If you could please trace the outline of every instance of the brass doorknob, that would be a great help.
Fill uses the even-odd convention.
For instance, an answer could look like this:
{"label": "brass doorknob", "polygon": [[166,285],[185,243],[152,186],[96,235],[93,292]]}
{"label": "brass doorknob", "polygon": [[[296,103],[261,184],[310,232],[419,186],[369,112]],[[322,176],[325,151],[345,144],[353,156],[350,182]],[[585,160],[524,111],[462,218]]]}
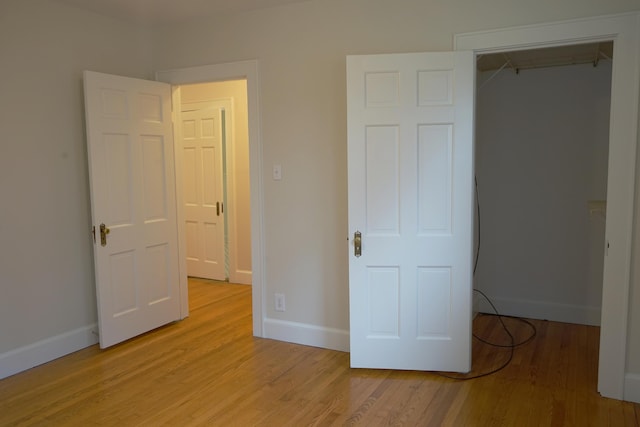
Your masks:
{"label": "brass doorknob", "polygon": [[101,223],[100,226],[100,232],[101,246],[106,246],[107,242],[106,236],[110,233],[110,229],[103,223]]}

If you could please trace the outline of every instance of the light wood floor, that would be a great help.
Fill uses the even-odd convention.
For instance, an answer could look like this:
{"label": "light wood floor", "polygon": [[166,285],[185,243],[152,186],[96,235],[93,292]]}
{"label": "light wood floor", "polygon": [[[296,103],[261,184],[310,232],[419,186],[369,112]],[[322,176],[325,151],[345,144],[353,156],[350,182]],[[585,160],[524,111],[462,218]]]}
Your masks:
{"label": "light wood floor", "polygon": [[[505,369],[494,375],[470,381],[454,381],[430,373],[378,370],[353,370],[349,368],[349,354],[256,338],[251,335],[251,292],[249,287],[192,280],[190,284],[191,315],[188,319],[162,328],[105,351],[94,346],[28,371],[0,381],[0,426],[36,425],[53,426],[113,425],[118,426],[239,426],[374,425],[440,426],[639,426],[640,406],[603,398],[596,393],[598,328],[541,321],[534,321],[539,333],[534,341],[516,350],[512,363]],[[510,350],[497,350],[474,340],[474,372],[479,373],[500,365]],[[508,341],[492,316],[479,316],[474,323],[476,334],[495,340]],[[530,333],[526,326],[509,321],[518,340]]]}

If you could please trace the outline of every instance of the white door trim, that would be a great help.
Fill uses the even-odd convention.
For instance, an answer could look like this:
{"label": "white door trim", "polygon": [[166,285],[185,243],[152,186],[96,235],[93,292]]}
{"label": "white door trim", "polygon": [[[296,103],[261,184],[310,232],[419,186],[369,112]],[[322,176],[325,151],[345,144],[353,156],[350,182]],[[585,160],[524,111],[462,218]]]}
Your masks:
{"label": "white door trim", "polygon": [[639,30],[640,14],[633,13],[576,20],[454,35],[454,46],[455,50],[471,50],[478,54],[613,40],[614,44],[611,103],[608,193],[606,240],[610,245],[605,259],[598,382],[598,390],[603,396],[618,399],[624,399],[625,369],[626,365],[630,278],[633,225],[638,115],[638,96],[640,73],[638,68],[640,47]]}
{"label": "white door trim", "polygon": [[[264,233],[263,229],[264,209],[264,196],[262,170],[262,150],[260,132],[258,60],[248,60],[244,61],[161,71],[156,72],[156,80],[175,85],[242,79],[246,79],[247,83],[250,170],[251,227],[252,255],[252,286],[253,336],[264,337],[264,303],[263,299],[264,275]],[[182,318],[188,314],[186,265],[181,265],[180,279]],[[184,246],[180,246],[180,253],[184,255]],[[174,90],[174,109],[176,104],[175,92],[180,92]],[[177,207],[180,213],[180,203]],[[179,215],[178,221],[182,220]]]}

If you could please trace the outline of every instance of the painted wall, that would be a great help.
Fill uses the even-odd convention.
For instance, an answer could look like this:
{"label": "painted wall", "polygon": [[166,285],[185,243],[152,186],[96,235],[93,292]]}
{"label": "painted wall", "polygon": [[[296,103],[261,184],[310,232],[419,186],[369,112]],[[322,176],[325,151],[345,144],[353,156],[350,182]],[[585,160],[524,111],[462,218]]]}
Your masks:
{"label": "painted wall", "polygon": [[230,245],[234,254],[230,269],[230,280],[247,284],[251,283],[251,230],[248,131],[247,86],[245,80],[236,80],[234,81],[208,83],[181,86],[181,98],[183,103],[207,101],[223,99],[231,99],[233,103],[233,144],[227,146],[227,150],[231,150],[233,161],[232,169],[233,173],[233,188],[229,189],[229,203],[232,203],[235,228],[229,231],[230,235]]}
{"label": "painted wall", "polygon": [[86,69],[144,78],[152,76],[148,34],[107,18],[60,5],[46,0],[3,0],[0,4],[0,56],[2,63],[0,74],[0,128],[2,132],[0,147],[0,193],[2,200],[0,217],[0,372],[6,360],[1,357],[6,352],[63,334],[69,339],[76,331],[92,327],[96,321],[96,300],[94,287],[87,158],[85,143],[82,71]]}
{"label": "painted wall", "polygon": [[[476,173],[478,180],[481,211],[481,248],[475,286],[487,294],[503,314],[585,324],[599,324],[602,295],[605,220],[602,212],[589,212],[589,201],[606,200],[611,72],[611,62],[603,61],[595,68],[590,64],[529,70],[524,70],[517,74],[507,69],[497,74],[491,71],[479,75],[476,117]],[[482,311],[493,312],[487,304],[481,304]]]}

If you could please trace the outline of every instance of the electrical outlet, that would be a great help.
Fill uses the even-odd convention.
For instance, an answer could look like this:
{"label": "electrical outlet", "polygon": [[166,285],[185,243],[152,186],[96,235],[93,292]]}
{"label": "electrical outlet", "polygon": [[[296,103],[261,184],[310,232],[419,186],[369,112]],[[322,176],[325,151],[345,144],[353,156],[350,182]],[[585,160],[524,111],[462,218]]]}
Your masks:
{"label": "electrical outlet", "polygon": [[282,312],[286,311],[285,300],[285,295],[280,293],[276,293],[275,296],[275,302],[274,307],[275,311]]}

